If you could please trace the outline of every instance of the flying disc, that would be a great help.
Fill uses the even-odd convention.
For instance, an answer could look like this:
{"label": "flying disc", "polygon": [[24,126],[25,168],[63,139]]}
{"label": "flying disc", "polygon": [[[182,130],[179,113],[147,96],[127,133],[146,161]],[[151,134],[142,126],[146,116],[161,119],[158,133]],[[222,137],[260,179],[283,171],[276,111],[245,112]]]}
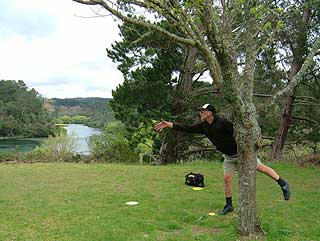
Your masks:
{"label": "flying disc", "polygon": [[139,203],[135,201],[128,201],[130,202],[126,202],[125,204],[131,206],[137,205]]}
{"label": "flying disc", "polygon": [[208,216],[209,215],[210,216],[214,216],[217,215],[213,212],[209,212]]}
{"label": "flying disc", "polygon": [[199,191],[197,190],[202,190],[204,188],[200,187],[193,187],[192,190]]}

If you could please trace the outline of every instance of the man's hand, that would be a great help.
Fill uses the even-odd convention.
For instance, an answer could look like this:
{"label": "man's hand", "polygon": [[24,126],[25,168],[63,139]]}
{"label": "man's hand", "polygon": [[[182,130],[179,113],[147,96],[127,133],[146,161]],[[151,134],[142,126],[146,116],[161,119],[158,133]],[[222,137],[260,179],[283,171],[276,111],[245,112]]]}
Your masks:
{"label": "man's hand", "polygon": [[160,131],[162,131],[162,129],[167,128],[171,128],[173,127],[173,123],[171,122],[166,121],[162,120],[162,121],[155,125],[154,128],[155,130],[159,132]]}

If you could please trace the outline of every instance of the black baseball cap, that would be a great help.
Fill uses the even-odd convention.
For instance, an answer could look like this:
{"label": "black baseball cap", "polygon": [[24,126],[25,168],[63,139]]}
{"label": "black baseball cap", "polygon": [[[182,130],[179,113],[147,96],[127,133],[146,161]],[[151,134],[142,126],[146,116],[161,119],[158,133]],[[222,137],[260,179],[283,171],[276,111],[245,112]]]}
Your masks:
{"label": "black baseball cap", "polygon": [[216,110],[214,106],[209,104],[206,104],[201,107],[197,109],[199,110],[197,111],[201,111],[205,110],[209,111],[213,113],[216,113]]}

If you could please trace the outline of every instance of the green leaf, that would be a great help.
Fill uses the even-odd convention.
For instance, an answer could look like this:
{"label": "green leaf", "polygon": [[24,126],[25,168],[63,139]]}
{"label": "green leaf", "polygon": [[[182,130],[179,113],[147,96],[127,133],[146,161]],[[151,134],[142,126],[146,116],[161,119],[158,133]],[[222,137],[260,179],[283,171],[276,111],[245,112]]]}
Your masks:
{"label": "green leaf", "polygon": [[277,23],[277,29],[282,29],[284,26],[284,22],[282,20],[278,20]]}
{"label": "green leaf", "polygon": [[267,22],[263,27],[263,30],[266,30],[264,31],[272,29],[272,26],[271,22]]}
{"label": "green leaf", "polygon": [[250,14],[256,14],[257,10],[257,8],[253,7],[251,8],[250,9]]}

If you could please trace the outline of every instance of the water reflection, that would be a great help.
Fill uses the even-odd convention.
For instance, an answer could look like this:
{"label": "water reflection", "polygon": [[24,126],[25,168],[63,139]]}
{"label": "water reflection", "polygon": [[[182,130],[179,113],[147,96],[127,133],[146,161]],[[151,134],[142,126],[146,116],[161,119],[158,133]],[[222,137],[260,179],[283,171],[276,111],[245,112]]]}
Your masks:
{"label": "water reflection", "polygon": [[11,151],[24,152],[29,151],[33,149],[37,146],[41,144],[46,138],[10,138],[8,139],[0,139],[0,152],[3,151]]}
{"label": "water reflection", "polygon": [[88,126],[77,124],[69,124],[63,127],[67,130],[67,135],[70,136],[74,137],[75,139],[76,152],[80,154],[87,155],[89,154],[89,147],[88,142],[89,144],[89,139],[91,136],[98,135],[102,134],[102,131],[100,129],[88,127]]}
{"label": "water reflection", "polygon": [[[67,131],[67,135],[71,136],[75,138],[75,151],[80,154],[87,155],[89,154],[89,148],[88,144],[90,136],[98,135],[102,134],[102,130],[96,128],[92,128],[84,125],[78,124],[69,124],[64,126]],[[11,138],[7,139],[0,139],[0,151],[11,151],[22,152],[29,151],[33,149],[37,146],[41,144],[46,138]]]}

